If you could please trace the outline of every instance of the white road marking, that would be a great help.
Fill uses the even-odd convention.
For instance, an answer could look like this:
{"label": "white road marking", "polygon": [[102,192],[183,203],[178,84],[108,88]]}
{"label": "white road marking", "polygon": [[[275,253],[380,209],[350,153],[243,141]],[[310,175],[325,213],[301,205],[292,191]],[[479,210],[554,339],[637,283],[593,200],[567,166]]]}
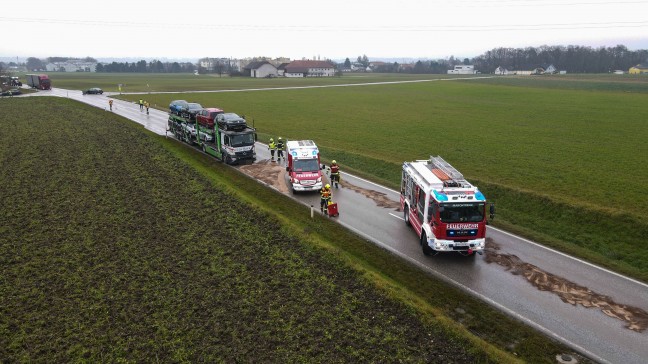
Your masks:
{"label": "white road marking", "polygon": [[388,214],[394,217],[404,221],[405,219],[403,217],[396,215],[392,213],[390,213]]}

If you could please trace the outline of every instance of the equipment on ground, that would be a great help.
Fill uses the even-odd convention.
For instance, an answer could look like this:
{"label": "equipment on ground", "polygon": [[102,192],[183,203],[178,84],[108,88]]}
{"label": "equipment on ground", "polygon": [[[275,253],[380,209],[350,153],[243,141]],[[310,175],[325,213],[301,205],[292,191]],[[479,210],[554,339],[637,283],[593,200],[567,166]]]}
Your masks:
{"label": "equipment on ground", "polygon": [[[406,225],[411,225],[419,237],[424,255],[435,255],[441,252],[458,252],[464,255],[482,254],[485,247],[486,219],[486,199],[482,193],[465,179],[462,174],[439,156],[428,159],[403,163],[400,201]],[[491,204],[491,219],[494,218],[494,206]]]}

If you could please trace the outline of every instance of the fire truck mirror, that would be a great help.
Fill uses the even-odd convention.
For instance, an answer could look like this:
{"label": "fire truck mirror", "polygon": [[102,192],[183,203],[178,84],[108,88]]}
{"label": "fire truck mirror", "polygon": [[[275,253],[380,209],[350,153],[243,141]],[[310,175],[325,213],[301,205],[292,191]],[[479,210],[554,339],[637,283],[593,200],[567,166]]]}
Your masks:
{"label": "fire truck mirror", "polygon": [[254,140],[257,141],[258,139],[257,133],[254,133]]}
{"label": "fire truck mirror", "polygon": [[495,206],[494,204],[490,204],[489,208],[490,218],[490,219],[494,219],[495,215]]}
{"label": "fire truck mirror", "polygon": [[290,172],[290,167],[287,166],[286,169],[287,172]]}

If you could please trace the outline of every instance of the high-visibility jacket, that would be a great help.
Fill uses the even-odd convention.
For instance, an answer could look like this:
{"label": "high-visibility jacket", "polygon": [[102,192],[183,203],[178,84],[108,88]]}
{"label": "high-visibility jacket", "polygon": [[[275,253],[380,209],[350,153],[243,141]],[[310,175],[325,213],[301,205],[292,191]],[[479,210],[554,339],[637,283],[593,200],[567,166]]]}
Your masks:
{"label": "high-visibility jacket", "polygon": [[274,141],[272,143],[271,141],[268,145],[271,150],[272,150],[276,149],[276,145]]}
{"label": "high-visibility jacket", "polygon": [[324,187],[320,190],[321,198],[324,199],[329,199],[331,196],[331,190]]}
{"label": "high-visibility jacket", "polygon": [[141,98],[139,101],[140,106],[141,105],[143,105],[143,101]]}
{"label": "high-visibility jacket", "polygon": [[277,149],[279,150],[283,150],[284,148],[284,146],[283,141],[278,141],[277,144]]}
{"label": "high-visibility jacket", "polygon": [[339,166],[336,164],[334,164],[330,166],[330,168],[331,174],[335,174],[339,173]]}

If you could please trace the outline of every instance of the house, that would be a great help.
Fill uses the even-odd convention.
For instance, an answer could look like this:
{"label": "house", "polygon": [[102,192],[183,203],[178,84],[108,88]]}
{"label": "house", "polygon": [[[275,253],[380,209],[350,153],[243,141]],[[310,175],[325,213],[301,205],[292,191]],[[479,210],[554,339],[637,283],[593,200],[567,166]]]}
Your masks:
{"label": "house", "polygon": [[555,65],[551,64],[542,68],[544,68],[544,74],[553,74],[558,73],[558,70],[553,66]]}
{"label": "house", "polygon": [[455,65],[453,70],[448,70],[447,73],[450,74],[475,74],[474,65]]}
{"label": "house", "polygon": [[505,68],[500,66],[495,69],[494,74],[499,75],[508,75],[513,73],[509,71]]}
{"label": "house", "polygon": [[285,71],[286,67],[289,63],[281,63],[277,68],[277,72],[278,76],[283,76],[285,75]]}
{"label": "house", "polygon": [[630,68],[628,73],[631,74],[648,74],[648,64],[639,64],[635,66]]}
{"label": "house", "polygon": [[268,61],[261,61],[257,62],[252,62],[243,68],[243,73],[248,76],[255,78],[276,77],[278,76],[277,68]]}
{"label": "house", "polygon": [[300,61],[293,61],[286,65],[284,75],[286,77],[330,77],[335,75],[335,66],[327,61],[302,60]]}

